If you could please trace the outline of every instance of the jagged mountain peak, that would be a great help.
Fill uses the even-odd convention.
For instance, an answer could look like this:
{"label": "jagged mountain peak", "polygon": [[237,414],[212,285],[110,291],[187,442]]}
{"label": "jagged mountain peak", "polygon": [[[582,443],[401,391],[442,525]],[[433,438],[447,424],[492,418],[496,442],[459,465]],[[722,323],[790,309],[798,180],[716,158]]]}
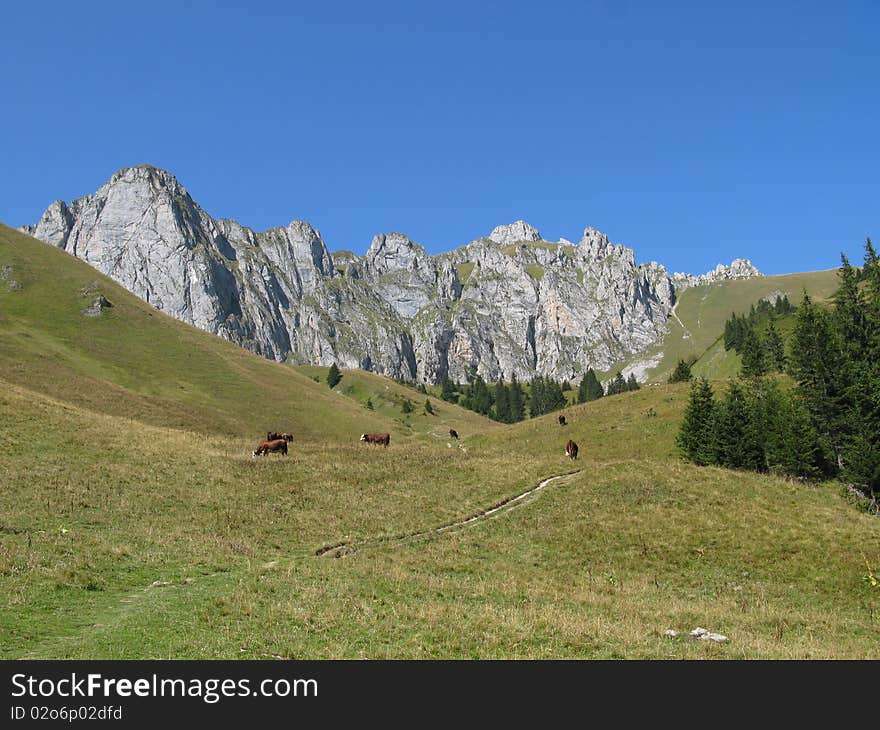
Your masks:
{"label": "jagged mountain peak", "polygon": [[144,163],[136,166],[121,168],[113,174],[101,189],[122,184],[128,184],[149,183],[154,189],[159,190],[165,188],[176,194],[188,196],[188,192],[173,173],[150,164]]}
{"label": "jagged mountain peak", "polygon": [[367,268],[377,273],[382,273],[398,270],[407,270],[427,266],[432,258],[423,247],[401,232],[389,232],[375,235],[365,256]]}
{"label": "jagged mountain peak", "polygon": [[510,224],[496,226],[488,237],[488,238],[496,243],[503,245],[508,245],[524,241],[530,242],[543,240],[538,230],[529,224],[522,220],[518,220]]}

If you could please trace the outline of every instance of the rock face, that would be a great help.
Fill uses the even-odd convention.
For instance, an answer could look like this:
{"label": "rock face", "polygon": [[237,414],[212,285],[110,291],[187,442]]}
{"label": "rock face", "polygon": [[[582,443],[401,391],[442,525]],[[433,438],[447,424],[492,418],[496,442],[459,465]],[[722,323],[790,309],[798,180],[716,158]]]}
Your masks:
{"label": "rock face", "polygon": [[682,273],[673,273],[673,280],[677,289],[681,290],[694,286],[711,284],[726,280],[746,279],[761,275],[760,271],[747,259],[736,258],[728,265],[718,264],[714,270],[698,276]]}
{"label": "rock face", "polygon": [[759,275],[749,262],[740,260],[699,277],[677,274],[671,278],[658,263],[636,265],[632,249],[611,243],[603,233],[588,227],[579,242],[546,243],[536,229],[523,221],[496,227],[489,236],[435,257],[402,233],[377,234],[363,258],[345,250],[331,256],[319,232],[302,220],[258,233],[231,220],[210,218],[171,173],[146,165],[119,171],[94,194],[69,203],[53,202],[36,225],[21,230],[79,257],[166,313],[277,361],[367,369],[393,377],[435,382],[447,375],[458,382],[478,374],[490,381],[543,374],[573,380],[590,367],[602,370],[656,342],[664,334],[677,289],[713,281]]}

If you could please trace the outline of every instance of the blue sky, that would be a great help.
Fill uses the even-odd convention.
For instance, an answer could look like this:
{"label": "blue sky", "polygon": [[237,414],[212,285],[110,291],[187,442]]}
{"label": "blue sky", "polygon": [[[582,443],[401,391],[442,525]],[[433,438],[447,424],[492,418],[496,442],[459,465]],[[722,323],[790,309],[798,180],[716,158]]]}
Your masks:
{"label": "blue sky", "polygon": [[12,225],[35,222],[49,202],[94,192],[118,168],[148,162],[173,171],[207,212],[262,230],[301,217],[320,229],[330,248],[364,252],[376,232],[403,231],[433,252],[448,250],[521,217],[536,226],[548,240],[577,239],[587,224],[636,249],[637,261],[659,260],[672,270],[702,271],[741,255],[769,274],[835,267],[841,250],[860,262],[865,236],[880,237],[880,3],[870,0],[846,2],[467,2],[276,3],[251,0],[247,3],[61,3],[29,2],[4,5],[4,40],[0,47],[0,220]]}

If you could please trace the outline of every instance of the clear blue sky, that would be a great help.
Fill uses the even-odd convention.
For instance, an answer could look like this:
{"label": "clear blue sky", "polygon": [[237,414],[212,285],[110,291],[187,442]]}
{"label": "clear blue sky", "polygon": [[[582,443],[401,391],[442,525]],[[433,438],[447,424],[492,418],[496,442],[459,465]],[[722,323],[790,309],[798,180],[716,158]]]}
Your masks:
{"label": "clear blue sky", "polygon": [[92,193],[118,168],[148,162],[172,171],[211,215],[236,219],[259,230],[301,217],[320,229],[331,250],[347,248],[363,254],[375,232],[403,231],[433,252],[445,251],[522,217],[551,239],[576,239],[589,224],[636,250],[637,261],[659,260],[670,269],[700,272],[737,256],[748,257],[767,274],[835,267],[841,249],[860,262],[864,237],[880,238],[880,4],[875,0],[843,2],[456,2],[244,2],[33,2],[4,4],[0,68],[0,220],[12,225],[35,222],[49,202]]}

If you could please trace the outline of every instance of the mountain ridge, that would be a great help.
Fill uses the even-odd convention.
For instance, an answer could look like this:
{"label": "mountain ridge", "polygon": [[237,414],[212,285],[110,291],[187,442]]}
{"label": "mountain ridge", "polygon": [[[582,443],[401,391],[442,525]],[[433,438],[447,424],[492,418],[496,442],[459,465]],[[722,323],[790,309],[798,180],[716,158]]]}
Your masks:
{"label": "mountain ridge", "polygon": [[712,281],[761,275],[748,261],[739,259],[700,276],[670,274],[657,261],[636,265],[634,251],[588,226],[579,242],[547,242],[525,220],[498,226],[489,234],[435,256],[401,232],[377,233],[363,257],[347,251],[331,254],[319,231],[301,219],[259,233],[229,218],[211,218],[173,174],[148,164],[120,170],[95,192],[70,202],[53,201],[36,225],[18,229],[79,257],[166,313],[277,361],[359,368],[411,380],[435,383],[446,376],[461,381],[480,375],[487,381],[538,374],[571,379],[591,366],[600,370],[657,342],[664,334],[678,290]]}

